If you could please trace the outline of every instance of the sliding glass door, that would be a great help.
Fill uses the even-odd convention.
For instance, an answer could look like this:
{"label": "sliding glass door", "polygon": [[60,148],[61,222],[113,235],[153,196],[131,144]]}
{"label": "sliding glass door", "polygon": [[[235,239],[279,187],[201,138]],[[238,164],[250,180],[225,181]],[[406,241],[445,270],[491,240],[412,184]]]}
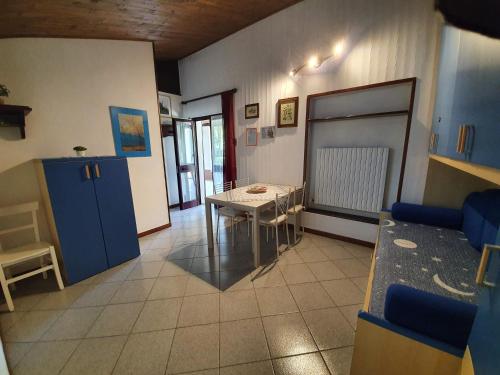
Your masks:
{"label": "sliding glass door", "polygon": [[214,115],[210,117],[211,121],[211,136],[212,152],[213,174],[213,182],[214,186],[223,184],[224,153],[224,131],[223,120],[222,115]]}

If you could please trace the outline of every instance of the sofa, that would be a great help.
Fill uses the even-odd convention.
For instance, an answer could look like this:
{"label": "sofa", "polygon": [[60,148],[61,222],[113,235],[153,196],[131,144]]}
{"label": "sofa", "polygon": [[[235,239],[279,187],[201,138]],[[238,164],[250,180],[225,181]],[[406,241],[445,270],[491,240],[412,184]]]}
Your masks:
{"label": "sofa", "polygon": [[351,374],[458,374],[477,308],[476,303],[479,292],[475,279],[484,245],[496,243],[500,225],[500,189],[471,193],[465,200],[461,210],[401,203],[395,203],[389,213],[382,213],[379,228],[379,233],[375,250],[363,309],[359,312]]}

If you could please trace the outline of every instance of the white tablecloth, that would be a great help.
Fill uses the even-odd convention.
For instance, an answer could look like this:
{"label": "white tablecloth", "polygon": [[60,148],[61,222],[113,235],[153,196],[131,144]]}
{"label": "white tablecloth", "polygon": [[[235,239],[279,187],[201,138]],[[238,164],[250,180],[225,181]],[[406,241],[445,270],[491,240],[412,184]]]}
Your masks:
{"label": "white tablecloth", "polygon": [[[228,200],[235,202],[255,201],[259,200],[266,201],[274,200],[276,197],[276,193],[279,196],[287,195],[289,187],[282,185],[260,184],[253,184],[251,185],[234,189],[226,192],[228,195]],[[263,186],[267,187],[267,191],[265,193],[253,194],[247,192],[252,186]]]}

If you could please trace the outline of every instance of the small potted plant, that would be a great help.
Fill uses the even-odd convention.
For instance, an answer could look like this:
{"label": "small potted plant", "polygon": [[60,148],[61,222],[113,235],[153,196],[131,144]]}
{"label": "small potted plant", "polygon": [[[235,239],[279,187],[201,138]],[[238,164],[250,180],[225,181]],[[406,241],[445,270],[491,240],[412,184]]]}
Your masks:
{"label": "small potted plant", "polygon": [[4,98],[8,97],[10,92],[9,90],[5,85],[1,84],[0,85],[0,104],[4,104]]}
{"label": "small potted plant", "polygon": [[75,146],[73,149],[78,157],[82,157],[86,155],[86,152],[87,148],[83,146]]}

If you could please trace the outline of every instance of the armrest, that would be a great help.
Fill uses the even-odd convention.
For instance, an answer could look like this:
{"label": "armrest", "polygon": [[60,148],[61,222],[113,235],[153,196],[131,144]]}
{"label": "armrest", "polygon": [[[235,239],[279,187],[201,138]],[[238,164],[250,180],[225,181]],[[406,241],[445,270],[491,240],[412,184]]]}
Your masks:
{"label": "armrest", "polygon": [[392,209],[392,217],[397,220],[430,225],[454,229],[460,229],[462,224],[462,212],[459,210],[446,208],[425,206],[398,202],[393,204]]}
{"label": "armrest", "polygon": [[386,320],[397,325],[408,328],[422,334],[449,344],[461,349],[465,349],[478,306],[423,291],[402,285],[396,284],[392,284],[387,291],[384,315]]}

